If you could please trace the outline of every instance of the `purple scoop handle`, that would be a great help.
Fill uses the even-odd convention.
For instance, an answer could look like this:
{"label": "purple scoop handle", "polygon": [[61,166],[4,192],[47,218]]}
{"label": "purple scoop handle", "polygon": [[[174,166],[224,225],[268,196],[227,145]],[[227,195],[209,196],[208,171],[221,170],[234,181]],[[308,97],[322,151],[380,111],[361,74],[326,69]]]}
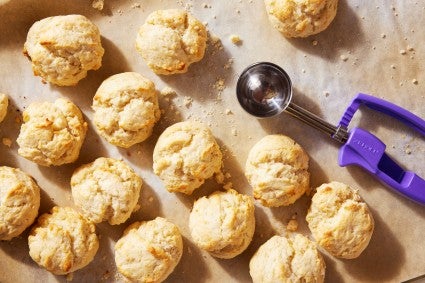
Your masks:
{"label": "purple scoop handle", "polygon": [[[386,145],[374,135],[360,128],[354,128],[349,132],[349,136],[347,141],[341,148],[339,152],[339,162],[340,166],[355,165],[361,166],[401,194],[421,204],[425,204],[425,180],[411,171],[406,171],[402,168],[385,153]],[[364,94],[358,94],[347,109],[340,122],[340,126],[347,128],[354,114],[361,105],[365,105],[371,109],[379,111],[396,118],[420,133],[425,136],[425,121],[412,113],[402,108],[387,101],[371,96]]]}
{"label": "purple scoop handle", "polygon": [[419,117],[403,108],[392,103],[376,97],[361,93],[359,93],[353,100],[350,105],[346,110],[344,114],[339,123],[341,125],[347,128],[354,114],[358,109],[360,105],[364,105],[371,109],[381,112],[393,117],[407,125],[417,131],[421,134],[425,136],[425,121]]}

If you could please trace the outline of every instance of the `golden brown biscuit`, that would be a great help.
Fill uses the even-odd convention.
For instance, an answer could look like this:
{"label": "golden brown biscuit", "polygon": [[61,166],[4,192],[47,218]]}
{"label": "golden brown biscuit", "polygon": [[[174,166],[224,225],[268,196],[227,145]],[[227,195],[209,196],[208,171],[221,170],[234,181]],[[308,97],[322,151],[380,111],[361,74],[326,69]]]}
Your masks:
{"label": "golden brown biscuit", "polygon": [[222,164],[222,154],[218,145],[210,130],[203,124],[191,121],[185,121],[173,125],[167,128],[160,136],[154,149],[153,156],[153,167],[154,173],[160,177],[164,183],[167,190],[171,192],[181,192],[189,195],[203,184],[205,180],[220,172]]}
{"label": "golden brown biscuit", "polygon": [[18,153],[25,158],[43,166],[60,165],[73,162],[78,158],[81,147],[84,141],[87,129],[87,124],[84,120],[81,112],[77,106],[67,99],[59,98],[54,103],[46,102],[30,104],[23,113],[23,121],[17,141],[19,146]]}
{"label": "golden brown biscuit", "polygon": [[150,14],[139,30],[136,40],[136,48],[151,69],[157,74],[162,74],[167,75],[187,72],[189,65],[202,59],[205,52],[207,37],[206,29],[204,25],[185,10],[171,9],[167,10],[159,10]]}
{"label": "golden brown biscuit", "polygon": [[118,146],[126,148],[145,140],[151,135],[154,125],[159,119],[161,113],[158,104],[158,100],[156,90],[153,82],[134,72],[127,72],[114,75],[102,82],[93,99],[93,108],[95,112],[93,117],[94,123],[99,134],[112,144]]}
{"label": "golden brown biscuit", "polygon": [[286,37],[306,37],[320,32],[326,29],[335,17],[337,9],[338,0],[264,0],[269,19],[273,26],[277,29]]}
{"label": "golden brown biscuit", "polygon": [[40,189],[34,180],[28,175],[19,169],[5,166],[0,166],[0,240],[9,240],[19,235],[28,227],[33,223],[37,215],[40,204]]}
{"label": "golden brown biscuit", "polygon": [[98,249],[99,245],[98,239],[95,230],[95,225],[87,220],[77,212],[71,208],[67,207],[56,207],[52,208],[51,212],[43,214],[39,217],[28,238],[29,252],[32,259],[38,264],[54,274],[59,275],[67,274],[82,268],[89,264],[93,259]]}
{"label": "golden brown biscuit", "polygon": [[0,121],[1,123],[4,119],[7,113],[8,103],[8,98],[6,94],[0,93]]}
{"label": "golden brown biscuit", "polygon": [[163,218],[159,217],[151,221],[137,222],[132,224],[124,231],[124,235],[119,239],[115,245],[115,261],[119,272],[129,279],[133,282],[161,282],[165,280],[178,264],[183,252],[183,243],[181,234],[177,226]]}
{"label": "golden brown biscuit", "polygon": [[314,196],[306,217],[309,227],[314,237],[318,244],[331,254],[337,257],[349,259],[355,258],[359,256],[367,246],[371,238],[374,228],[374,221],[371,213],[367,205],[363,201],[357,191],[342,183],[336,182],[332,182],[318,187]]}
{"label": "golden brown biscuit", "polygon": [[24,53],[32,63],[32,68],[35,76],[39,76],[45,81],[61,86],[69,86],[77,84],[81,79],[85,78],[88,70],[98,70],[101,66],[101,62],[104,50],[101,44],[101,39],[99,29],[92,22],[82,15],[66,15],[49,17],[36,22],[32,26],[29,30],[26,41],[24,45]]}
{"label": "golden brown biscuit", "polygon": [[289,237],[278,236],[274,236],[261,246],[251,259],[249,264],[250,274],[254,283],[296,282],[315,283],[319,283],[324,282],[325,274],[325,263],[322,257],[316,248],[316,244],[300,234],[294,234]]}
{"label": "golden brown biscuit", "polygon": [[189,226],[192,238],[199,247],[207,251],[215,257],[227,259],[232,258],[242,253],[249,245],[252,239],[255,228],[254,205],[251,197],[241,194],[232,189],[225,192],[217,191],[207,197],[203,197],[195,201],[189,219]]}
{"label": "golden brown biscuit", "polygon": [[254,198],[258,200],[265,206],[274,207],[291,205],[307,191],[309,191],[309,181],[310,175],[308,171],[308,166],[309,158],[301,146],[289,137],[282,135],[268,135],[263,138],[253,146],[249,153],[246,163],[245,174],[250,184],[253,188]]}
{"label": "golden brown biscuit", "polygon": [[124,223],[135,209],[138,201],[142,184],[142,179],[135,173],[133,169],[124,162],[110,158],[101,157],[89,164],[84,165],[75,170],[71,178],[71,182],[72,194],[75,205],[81,209],[82,213],[86,218],[95,223],[99,223],[106,220],[112,225]]}

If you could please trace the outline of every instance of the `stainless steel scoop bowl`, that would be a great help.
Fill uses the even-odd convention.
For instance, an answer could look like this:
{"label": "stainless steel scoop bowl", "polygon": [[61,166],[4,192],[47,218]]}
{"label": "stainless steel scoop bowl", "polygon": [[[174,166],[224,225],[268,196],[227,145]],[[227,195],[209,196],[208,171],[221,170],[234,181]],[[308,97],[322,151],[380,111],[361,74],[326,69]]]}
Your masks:
{"label": "stainless steel scoop bowl", "polygon": [[293,96],[291,80],[286,72],[281,68],[273,63],[265,62],[259,62],[249,66],[243,71],[239,77],[236,88],[237,97],[240,104],[245,111],[254,116],[261,118],[271,117],[279,114],[285,111],[309,125],[324,132],[340,142],[345,142],[347,139],[347,132],[339,127],[333,125],[325,121],[319,117],[297,105],[291,101]]}

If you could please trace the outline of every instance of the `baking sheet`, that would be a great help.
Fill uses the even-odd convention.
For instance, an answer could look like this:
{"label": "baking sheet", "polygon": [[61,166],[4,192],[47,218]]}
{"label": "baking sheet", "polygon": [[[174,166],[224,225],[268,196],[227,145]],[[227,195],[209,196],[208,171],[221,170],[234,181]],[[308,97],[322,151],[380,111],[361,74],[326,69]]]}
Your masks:
{"label": "baking sheet", "polygon": [[[333,123],[337,123],[345,108],[356,93],[362,92],[375,95],[397,104],[425,118],[425,32],[424,3],[420,1],[357,1],[340,0],[336,19],[325,32],[303,39],[286,39],[269,24],[262,0],[217,1],[173,0],[106,1],[103,11],[92,9],[90,0],[58,1],[11,0],[0,7],[0,91],[10,95],[10,105],[6,119],[0,126],[0,139],[7,138],[13,142],[10,148],[0,142],[0,165],[19,167],[33,176],[43,190],[40,213],[48,211],[53,205],[72,206],[69,181],[74,169],[101,156],[121,158],[129,163],[144,180],[140,201],[141,207],[125,224],[114,226],[104,223],[97,225],[101,246],[93,262],[69,277],[55,276],[38,267],[28,255],[27,232],[9,242],[0,242],[0,282],[63,282],[71,279],[75,282],[120,282],[124,280],[116,271],[113,258],[113,246],[126,226],[136,220],[148,220],[162,215],[177,224],[185,237],[183,258],[166,282],[250,282],[248,263],[255,250],[274,234],[284,233],[287,222],[295,213],[299,224],[298,232],[310,236],[305,220],[310,197],[304,196],[292,206],[268,209],[256,204],[256,229],[253,242],[243,254],[231,260],[216,259],[197,248],[191,240],[188,225],[188,216],[194,199],[220,188],[211,179],[191,196],[168,193],[152,171],[152,151],[158,136],[168,126],[176,122],[191,119],[202,121],[210,126],[225,155],[224,168],[231,176],[230,180],[239,192],[253,194],[243,174],[245,161],[250,147],[266,134],[282,133],[291,137],[303,146],[310,156],[311,183],[313,187],[332,180],[344,182],[358,189],[372,210],[376,225],[370,244],[358,259],[340,260],[324,253],[326,264],[326,282],[399,282],[425,273],[425,208],[395,194],[360,168],[341,168],[337,165],[338,143],[285,114],[266,120],[258,120],[243,112],[236,101],[235,86],[238,74],[249,64],[259,61],[270,61],[284,67],[294,83],[294,102]],[[21,52],[29,27],[37,20],[50,16],[74,13],[84,14],[100,27],[105,53],[101,70],[93,71],[75,87],[60,87],[44,84],[32,74],[30,64]],[[174,88],[178,95],[170,99],[160,97],[160,105],[164,113],[152,136],[146,141],[129,149],[120,149],[110,145],[96,134],[91,121],[93,113],[90,107],[94,93],[101,82],[109,76],[123,71],[136,71],[154,81],[158,90],[168,86]],[[89,125],[89,130],[78,161],[69,165],[47,168],[36,165],[18,156],[16,139],[19,132],[21,111],[31,102],[45,100],[52,101],[58,97],[69,98],[81,108]],[[211,37],[204,60],[190,67],[188,73],[174,76],[158,76],[149,70],[134,48],[136,33],[148,14],[155,10],[168,8],[185,8],[207,25]],[[389,154],[406,167],[424,176],[425,139],[394,119],[363,109],[352,122],[374,133],[386,143]],[[237,34],[243,41],[235,46],[228,38]]]}

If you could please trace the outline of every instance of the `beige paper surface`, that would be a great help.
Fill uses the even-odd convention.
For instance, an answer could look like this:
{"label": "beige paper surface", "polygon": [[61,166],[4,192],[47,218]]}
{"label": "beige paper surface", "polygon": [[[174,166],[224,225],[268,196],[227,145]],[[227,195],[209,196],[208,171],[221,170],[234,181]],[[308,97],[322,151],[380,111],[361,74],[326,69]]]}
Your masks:
{"label": "beige paper surface", "polygon": [[[152,152],[157,138],[166,127],[176,122],[191,119],[203,121],[210,126],[225,155],[224,168],[231,176],[230,180],[239,192],[253,194],[243,174],[247,154],[253,144],[266,134],[282,133],[291,137],[303,146],[310,156],[311,183],[313,187],[332,180],[344,182],[358,189],[372,211],[377,225],[369,246],[358,259],[340,260],[324,253],[326,264],[326,282],[399,282],[425,273],[425,208],[395,194],[360,168],[340,168],[337,163],[339,145],[323,134],[285,114],[266,120],[258,120],[245,113],[239,106],[235,94],[236,77],[246,66],[257,61],[271,61],[283,67],[291,77],[294,87],[294,102],[333,123],[337,123],[344,110],[356,93],[363,92],[389,100],[425,118],[425,46],[424,19],[425,4],[420,1],[379,1],[341,0],[336,18],[326,31],[308,38],[287,40],[268,23],[263,0],[178,1],[174,0],[106,1],[103,12],[92,9],[90,0],[80,1],[13,0],[0,6],[0,91],[10,95],[10,105],[6,119],[0,126],[0,139],[7,138],[13,141],[11,148],[0,143],[0,165],[19,167],[33,176],[43,190],[41,213],[48,211],[53,205],[72,206],[69,181],[74,169],[101,156],[121,158],[130,164],[144,180],[140,201],[141,207],[124,225],[114,226],[104,223],[97,225],[101,246],[93,262],[73,274],[73,282],[120,282],[125,280],[115,272],[113,246],[127,225],[137,220],[147,220],[162,216],[177,224],[183,233],[185,249],[181,261],[166,282],[250,282],[248,263],[255,250],[274,234],[283,234],[288,221],[295,213],[299,224],[299,232],[312,237],[304,220],[310,197],[304,196],[292,206],[269,209],[256,204],[256,229],[253,242],[243,254],[231,260],[216,259],[197,248],[191,240],[188,225],[188,216],[194,199],[220,188],[212,179],[191,196],[168,193],[152,171]],[[35,21],[49,16],[73,13],[84,14],[99,26],[105,51],[102,69],[92,72],[75,87],[58,87],[41,83],[40,78],[33,76],[29,62],[21,53],[28,29]],[[112,146],[96,134],[92,122],[92,98],[98,86],[108,76],[125,71],[136,71],[154,81],[158,90],[168,86],[174,88],[178,95],[168,101],[161,96],[160,105],[164,113],[152,136],[146,141],[127,150]],[[210,35],[221,39],[223,49],[210,42],[204,60],[191,66],[187,74],[159,77],[149,70],[134,48],[137,30],[151,11],[167,8],[186,8],[207,25]],[[16,140],[20,126],[19,117],[26,106],[35,101],[52,101],[58,97],[68,97],[81,108],[89,125],[89,131],[78,161],[69,165],[47,168],[39,166],[18,156]],[[354,119],[353,126],[360,126],[374,133],[386,143],[389,154],[406,167],[425,177],[425,139],[397,121],[382,114],[363,109]],[[54,276],[36,265],[28,256],[27,232],[9,242],[0,242],[0,282],[65,282],[65,276]],[[243,42],[236,46],[228,39],[232,35],[239,35]]]}

